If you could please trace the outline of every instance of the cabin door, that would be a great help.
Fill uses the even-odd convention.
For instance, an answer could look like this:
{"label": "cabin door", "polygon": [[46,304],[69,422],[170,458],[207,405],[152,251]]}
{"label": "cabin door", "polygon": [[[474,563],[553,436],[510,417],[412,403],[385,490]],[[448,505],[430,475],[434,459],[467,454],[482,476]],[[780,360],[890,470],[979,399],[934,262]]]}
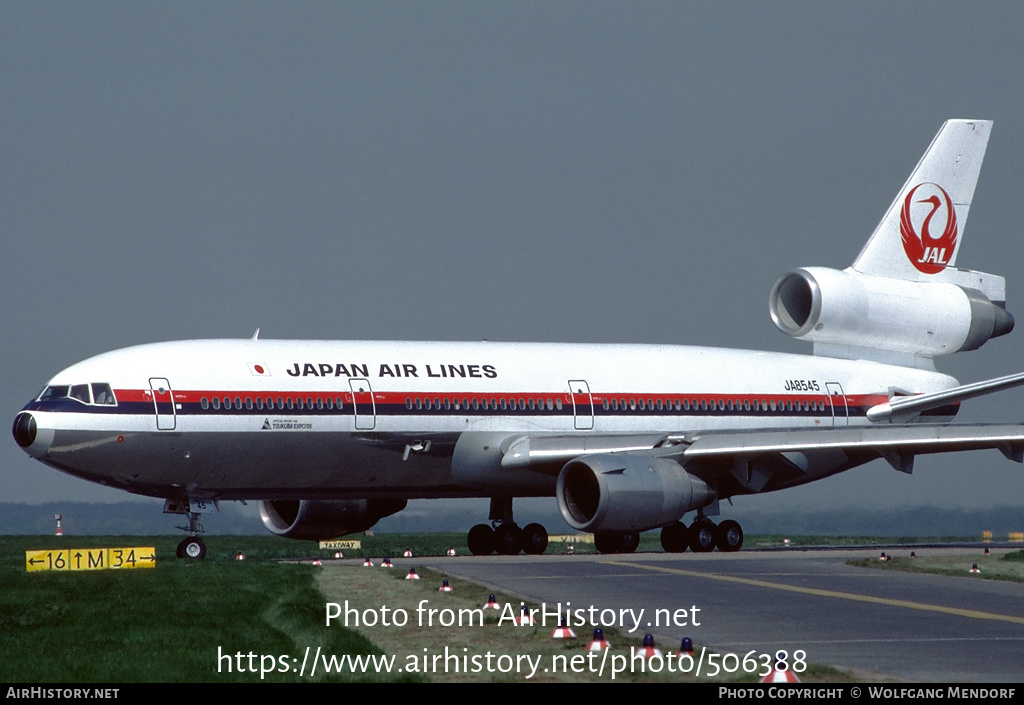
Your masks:
{"label": "cabin door", "polygon": [[826,383],[826,389],[832,414],[834,426],[847,426],[849,411],[845,396],[841,384],[832,382],[834,383]]}
{"label": "cabin door", "polygon": [[569,380],[570,394],[573,403],[575,426],[576,430],[586,430],[593,429],[594,423],[593,398],[586,380]]}
{"label": "cabin door", "polygon": [[176,426],[176,413],[172,390],[169,381],[164,378],[150,378],[149,382],[154,405],[157,426],[158,430],[174,430]]}
{"label": "cabin door", "polygon": [[369,380],[356,378],[349,380],[352,396],[356,430],[372,430],[375,426],[375,404]]}

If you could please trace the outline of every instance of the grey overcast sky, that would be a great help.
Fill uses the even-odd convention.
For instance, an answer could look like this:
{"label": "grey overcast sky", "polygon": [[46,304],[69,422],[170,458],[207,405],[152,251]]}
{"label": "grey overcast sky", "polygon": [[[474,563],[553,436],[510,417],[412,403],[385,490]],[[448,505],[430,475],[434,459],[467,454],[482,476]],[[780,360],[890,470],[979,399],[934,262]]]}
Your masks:
{"label": "grey overcast sky", "polygon": [[[952,116],[996,121],[958,264],[1008,276],[1009,308],[1024,323],[1021,221],[1024,210],[1024,2],[415,2],[16,2],[0,1],[0,306],[2,366],[0,398],[8,420],[62,367],[109,349],[168,339],[251,336],[257,326],[267,338],[473,339],[695,344],[810,352],[774,329],[767,313],[767,294],[777,275],[800,264],[845,267],[851,262],[943,120]],[[910,478],[880,462],[796,491],[737,500],[738,508],[1024,504],[1024,469],[994,452],[921,459]],[[31,461],[9,437],[0,446],[0,501],[123,500],[129,496],[74,479]],[[1024,329],[939,364],[966,382],[1024,369]],[[1024,390],[967,402],[962,419],[1024,421]]]}

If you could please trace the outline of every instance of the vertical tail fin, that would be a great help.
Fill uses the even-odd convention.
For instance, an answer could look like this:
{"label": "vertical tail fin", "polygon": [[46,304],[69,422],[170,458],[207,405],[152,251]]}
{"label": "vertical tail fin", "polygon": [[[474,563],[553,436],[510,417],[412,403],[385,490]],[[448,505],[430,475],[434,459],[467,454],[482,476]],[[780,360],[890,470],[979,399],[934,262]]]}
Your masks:
{"label": "vertical tail fin", "polygon": [[944,123],[852,266],[856,272],[913,281],[933,281],[944,278],[934,276],[955,264],[992,125],[990,120],[949,120]]}

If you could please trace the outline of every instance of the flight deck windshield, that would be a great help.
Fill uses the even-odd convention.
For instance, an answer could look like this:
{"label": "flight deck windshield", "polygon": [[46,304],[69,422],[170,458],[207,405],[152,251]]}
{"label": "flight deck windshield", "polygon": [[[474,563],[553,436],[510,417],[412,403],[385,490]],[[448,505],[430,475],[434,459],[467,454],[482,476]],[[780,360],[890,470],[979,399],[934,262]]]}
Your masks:
{"label": "flight deck windshield", "polygon": [[37,401],[53,401],[63,399],[73,399],[85,404],[96,405],[108,405],[113,406],[117,403],[111,387],[106,383],[94,383],[90,384],[64,385],[52,385],[47,387],[39,397]]}

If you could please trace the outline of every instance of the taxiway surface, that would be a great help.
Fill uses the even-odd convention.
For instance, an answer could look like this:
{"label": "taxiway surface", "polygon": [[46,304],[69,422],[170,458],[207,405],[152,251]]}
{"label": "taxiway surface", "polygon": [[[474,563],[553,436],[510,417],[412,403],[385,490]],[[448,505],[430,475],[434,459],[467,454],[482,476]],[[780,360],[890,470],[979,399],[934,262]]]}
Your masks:
{"label": "taxiway surface", "polygon": [[[653,632],[662,648],[677,648],[681,637],[690,636],[695,643],[742,654],[752,650],[762,653],[805,651],[809,662],[863,671],[916,682],[1024,681],[1024,584],[853,567],[846,562],[855,558],[878,558],[879,551],[826,550],[820,551],[661,554],[488,557],[460,557],[419,561],[425,565],[550,607],[569,602],[573,608],[643,609],[644,620],[635,635]],[[674,627],[657,626],[653,619],[656,610],[693,609],[700,626]],[[965,572],[981,551],[957,549],[964,554]]]}

